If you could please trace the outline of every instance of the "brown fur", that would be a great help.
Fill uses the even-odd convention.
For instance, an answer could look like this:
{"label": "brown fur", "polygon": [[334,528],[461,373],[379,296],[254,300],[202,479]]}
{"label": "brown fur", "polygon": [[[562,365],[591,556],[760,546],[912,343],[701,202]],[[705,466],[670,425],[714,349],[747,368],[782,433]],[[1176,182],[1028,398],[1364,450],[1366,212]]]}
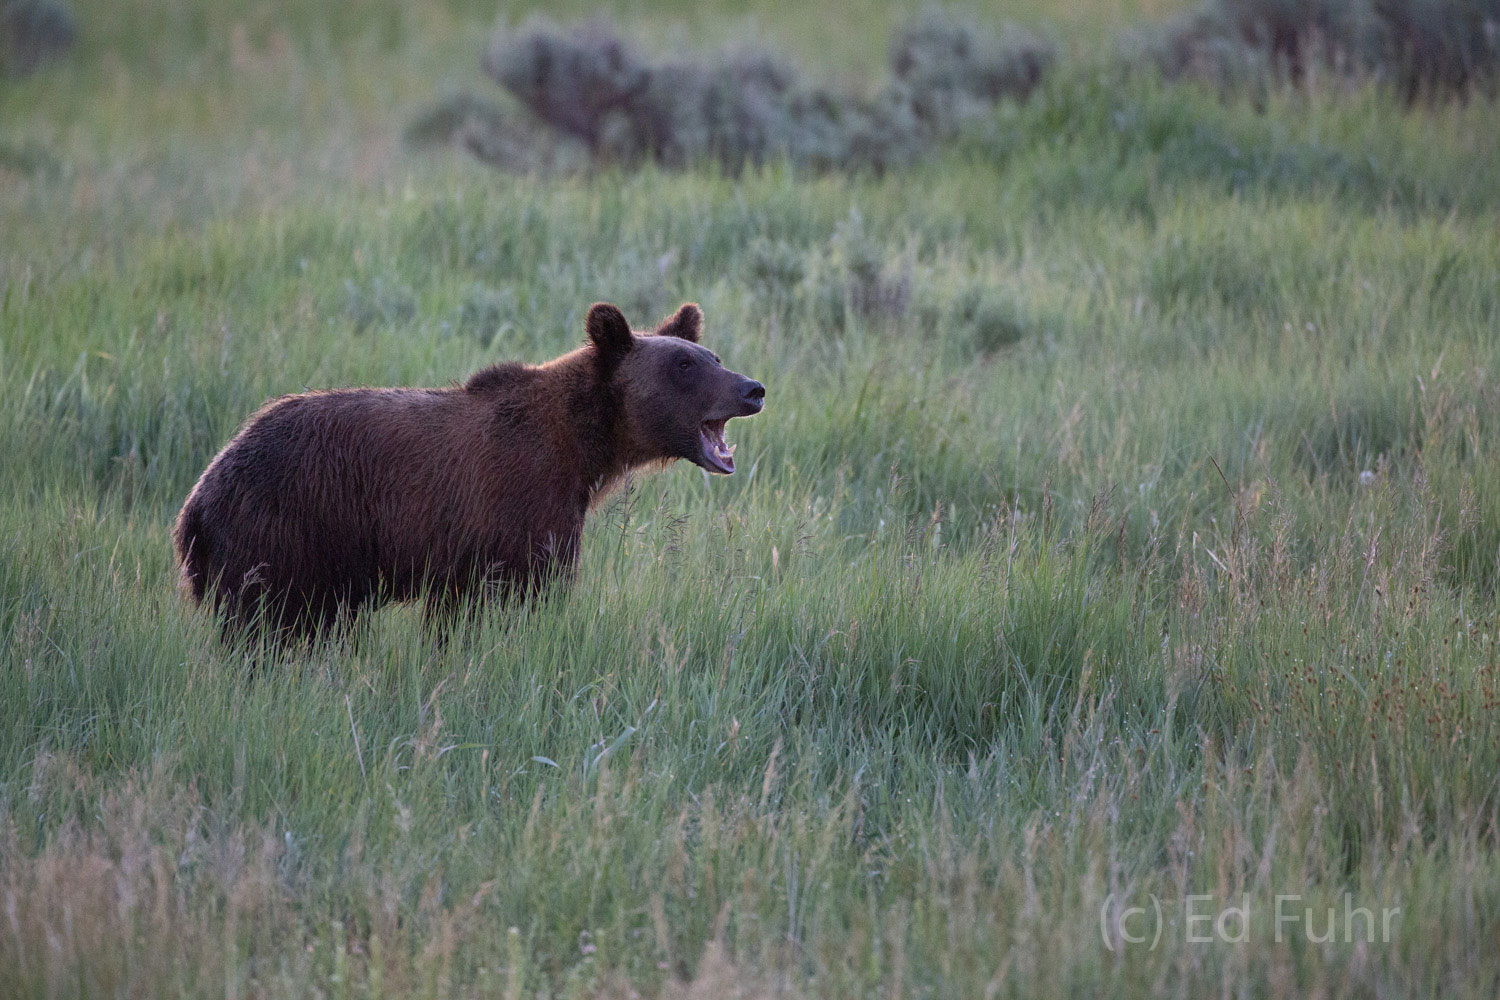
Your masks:
{"label": "brown fur", "polygon": [[614,306],[597,305],[589,311],[589,344],[543,365],[501,364],[477,373],[462,387],[323,390],[281,397],[262,407],[208,466],[181,509],[173,533],[184,589],[197,601],[211,595],[230,624],[247,624],[264,606],[267,622],[279,630],[314,631],[372,602],[407,599],[425,591],[431,609],[449,606],[489,581],[509,592],[530,592],[552,574],[575,567],[586,513],[634,467],[695,456],[686,450],[686,428],[704,420],[758,412],[762,388],[725,368],[698,341],[702,312],[686,305],[651,336],[634,335]]}

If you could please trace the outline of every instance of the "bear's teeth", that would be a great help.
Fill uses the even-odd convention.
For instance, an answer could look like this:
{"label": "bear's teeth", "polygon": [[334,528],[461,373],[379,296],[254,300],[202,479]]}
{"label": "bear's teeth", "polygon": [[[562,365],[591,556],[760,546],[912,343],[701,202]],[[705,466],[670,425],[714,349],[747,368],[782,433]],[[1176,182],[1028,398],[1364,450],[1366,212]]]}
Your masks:
{"label": "bear's teeth", "polygon": [[725,421],[705,421],[700,431],[705,456],[725,472],[733,471],[734,466],[733,457],[736,447],[726,442],[723,435]]}

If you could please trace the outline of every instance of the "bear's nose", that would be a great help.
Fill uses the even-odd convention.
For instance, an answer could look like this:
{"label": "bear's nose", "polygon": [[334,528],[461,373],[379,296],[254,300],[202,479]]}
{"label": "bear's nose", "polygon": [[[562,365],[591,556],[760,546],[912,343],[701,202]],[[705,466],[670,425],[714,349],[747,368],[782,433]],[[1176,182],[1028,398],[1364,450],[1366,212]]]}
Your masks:
{"label": "bear's nose", "polygon": [[765,395],[765,387],[757,381],[747,379],[742,388],[742,399],[756,411],[762,408]]}

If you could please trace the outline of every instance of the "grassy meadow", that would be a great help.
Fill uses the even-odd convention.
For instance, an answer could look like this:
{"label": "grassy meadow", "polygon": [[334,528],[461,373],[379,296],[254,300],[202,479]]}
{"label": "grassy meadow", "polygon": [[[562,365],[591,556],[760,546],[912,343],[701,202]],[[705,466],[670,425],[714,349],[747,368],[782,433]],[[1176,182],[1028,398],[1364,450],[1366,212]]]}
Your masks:
{"label": "grassy meadow", "polygon": [[[1320,83],[1243,99],[1108,69],[1117,34],[1176,8],[1167,2],[1029,0],[999,12],[1053,33],[1060,67],[1025,105],[1006,104],[922,164],[882,175],[701,168],[514,177],[451,152],[413,153],[400,143],[406,121],[445,91],[488,88],[477,59],[497,14],[488,2],[76,3],[80,46],[61,62],[0,91],[0,997],[564,997],[1495,996],[1500,976],[1500,157],[1492,99],[1406,104],[1375,86]],[[448,383],[498,359],[545,360],[581,342],[584,311],[602,298],[643,326],[689,299],[703,304],[710,347],[769,388],[765,414],[729,425],[741,471],[725,480],[682,465],[637,479],[591,518],[577,584],[436,642],[411,606],[381,610],[344,639],[264,668],[177,595],[168,527],[198,472],[265,397],[312,387]],[[748,2],[722,10],[641,0],[615,17],[647,45],[712,47],[745,34],[771,41],[821,79],[858,83],[877,71],[900,4]]]}

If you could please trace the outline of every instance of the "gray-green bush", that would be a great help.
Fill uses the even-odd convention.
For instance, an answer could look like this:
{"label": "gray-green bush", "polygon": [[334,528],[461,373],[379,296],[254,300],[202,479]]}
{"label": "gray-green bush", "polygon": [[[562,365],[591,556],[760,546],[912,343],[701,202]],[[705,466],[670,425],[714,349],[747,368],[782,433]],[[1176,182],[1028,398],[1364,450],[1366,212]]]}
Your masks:
{"label": "gray-green bush", "polygon": [[652,62],[605,21],[587,21],[566,29],[536,16],[516,28],[498,28],[484,56],[484,70],[521,106],[515,124],[500,108],[462,94],[424,113],[407,130],[413,143],[454,142],[493,164],[524,170],[557,163],[559,155],[533,150],[548,143],[533,124],[544,124],[565,142],[580,144],[593,162],[635,164],[648,160],[676,168],[706,160],[730,170],[781,159],[817,169],[884,168],[913,162],[954,133],[961,124],[1008,98],[1023,98],[1039,85],[1055,58],[1053,47],[1032,33],[1009,23],[997,32],[970,18],[933,6],[899,31],[890,48],[892,80],[872,98],[808,84],[789,62],[765,50],[732,49],[707,60],[681,56]]}
{"label": "gray-green bush", "polygon": [[66,6],[44,0],[7,0],[0,4],[0,76],[28,74],[67,53],[75,44],[78,32],[77,21]]}
{"label": "gray-green bush", "polygon": [[1201,8],[1175,16],[1145,43],[1144,47],[1165,75],[1207,77],[1225,88],[1259,84],[1280,76],[1300,84],[1311,74],[1370,74],[1392,86],[1410,102],[1425,93],[1463,93],[1473,88],[1493,88],[1500,65],[1500,9],[1490,0],[1366,0],[1302,3],[1279,0],[1214,0]]}

